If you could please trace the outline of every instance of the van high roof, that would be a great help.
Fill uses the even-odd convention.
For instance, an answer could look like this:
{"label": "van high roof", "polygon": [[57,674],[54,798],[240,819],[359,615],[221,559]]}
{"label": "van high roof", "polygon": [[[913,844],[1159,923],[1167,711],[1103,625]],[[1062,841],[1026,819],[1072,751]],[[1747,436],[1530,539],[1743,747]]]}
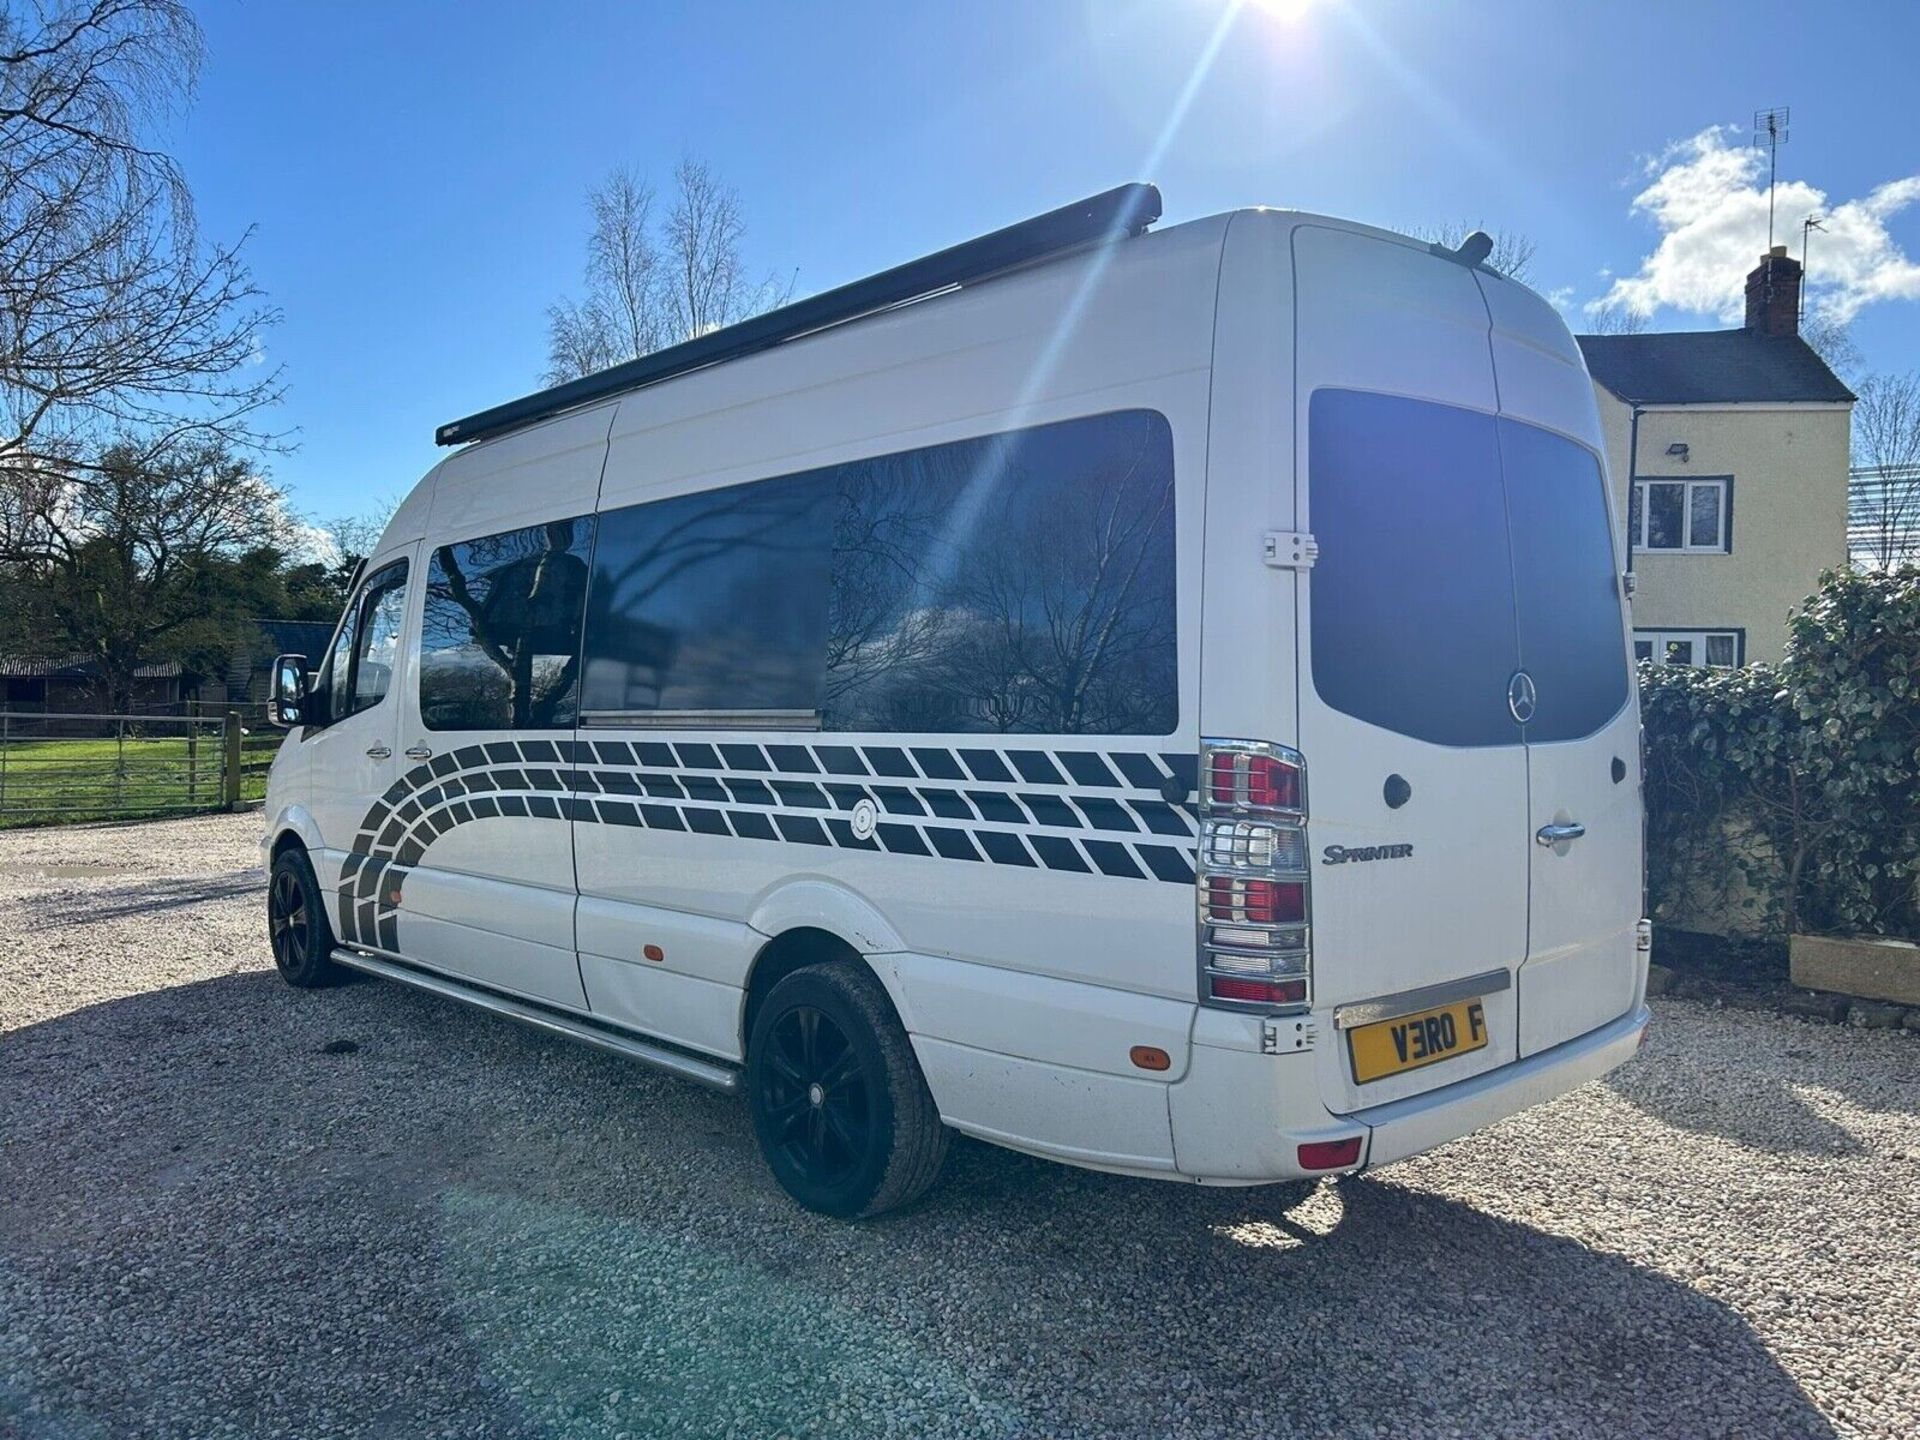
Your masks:
{"label": "van high roof", "polygon": [[[1156,185],[1134,181],[893,268],[569,382],[445,423],[436,429],[436,444],[450,446],[492,438],[596,401],[761,351],[800,337],[1087,247],[1140,235],[1162,216],[1162,198]],[[1492,246],[1488,238],[1476,231],[1456,251],[1437,244],[1428,247],[1436,254],[1470,267],[1478,265]],[[1335,227],[1386,236],[1372,227],[1328,219]]]}

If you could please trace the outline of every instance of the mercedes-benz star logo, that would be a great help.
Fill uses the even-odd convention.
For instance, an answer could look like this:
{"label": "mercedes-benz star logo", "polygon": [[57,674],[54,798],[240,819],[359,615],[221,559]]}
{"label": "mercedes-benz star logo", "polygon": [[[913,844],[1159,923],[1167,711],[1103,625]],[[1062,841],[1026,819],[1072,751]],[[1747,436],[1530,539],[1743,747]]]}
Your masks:
{"label": "mercedes-benz star logo", "polygon": [[1536,707],[1536,692],[1533,680],[1523,669],[1515,672],[1509,683],[1508,700],[1510,712],[1517,723],[1525,724],[1533,717]]}

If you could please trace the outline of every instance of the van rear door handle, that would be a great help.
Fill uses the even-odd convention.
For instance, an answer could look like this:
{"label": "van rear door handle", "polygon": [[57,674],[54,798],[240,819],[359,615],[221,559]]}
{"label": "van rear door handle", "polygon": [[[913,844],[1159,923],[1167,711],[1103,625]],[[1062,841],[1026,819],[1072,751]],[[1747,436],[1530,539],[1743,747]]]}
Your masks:
{"label": "van rear door handle", "polygon": [[1544,847],[1549,847],[1581,838],[1587,833],[1584,824],[1576,822],[1550,824],[1542,827],[1536,833],[1537,842]]}
{"label": "van rear door handle", "polygon": [[370,759],[383,760],[390,757],[392,753],[391,748],[383,743],[377,743],[367,749],[365,753]]}
{"label": "van rear door handle", "polygon": [[422,761],[432,758],[433,752],[431,748],[423,744],[417,744],[404,751],[407,758],[417,761]]}

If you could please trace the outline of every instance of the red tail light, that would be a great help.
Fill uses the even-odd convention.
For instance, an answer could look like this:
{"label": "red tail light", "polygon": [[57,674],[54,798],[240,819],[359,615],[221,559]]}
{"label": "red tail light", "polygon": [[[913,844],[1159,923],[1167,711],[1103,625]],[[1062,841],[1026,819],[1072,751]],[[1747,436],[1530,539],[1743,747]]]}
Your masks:
{"label": "red tail light", "polygon": [[1301,767],[1279,756],[1243,751],[1216,751],[1211,754],[1209,765],[1209,801],[1216,806],[1244,805],[1259,809],[1299,811],[1302,807]]}
{"label": "red tail light", "polygon": [[1210,996],[1217,1000],[1264,1005],[1292,1005],[1304,1002],[1308,993],[1305,978],[1280,981],[1238,978],[1213,974],[1210,978]]}
{"label": "red tail light", "polygon": [[1207,878],[1209,919],[1220,923],[1265,925],[1302,923],[1305,918],[1305,882],[1291,882],[1212,875]]}
{"label": "red tail light", "polygon": [[1209,739],[1202,743],[1201,772],[1205,779],[1202,796],[1198,875],[1199,955],[1202,999],[1210,1003],[1265,1008],[1305,1005],[1309,998],[1309,872],[1307,867],[1305,766],[1299,753],[1269,742]]}

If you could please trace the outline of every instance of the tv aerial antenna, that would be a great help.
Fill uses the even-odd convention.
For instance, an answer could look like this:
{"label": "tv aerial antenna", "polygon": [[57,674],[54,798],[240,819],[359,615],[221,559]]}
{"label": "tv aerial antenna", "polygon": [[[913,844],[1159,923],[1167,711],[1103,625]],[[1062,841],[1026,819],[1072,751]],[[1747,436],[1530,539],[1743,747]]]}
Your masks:
{"label": "tv aerial antenna", "polygon": [[1769,186],[1768,191],[1769,213],[1768,250],[1772,250],[1774,231],[1775,188],[1777,177],[1777,151],[1789,138],[1790,107],[1779,106],[1754,111],[1753,123],[1753,143],[1755,147],[1765,146],[1769,155]]}

